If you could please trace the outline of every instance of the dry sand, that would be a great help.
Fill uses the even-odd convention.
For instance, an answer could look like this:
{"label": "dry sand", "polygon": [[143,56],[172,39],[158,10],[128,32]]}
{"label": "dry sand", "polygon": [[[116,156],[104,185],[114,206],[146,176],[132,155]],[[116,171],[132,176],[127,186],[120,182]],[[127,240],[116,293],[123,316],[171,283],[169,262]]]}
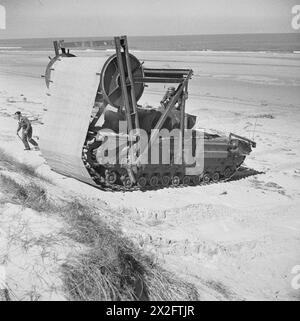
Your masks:
{"label": "dry sand", "polygon": [[[33,120],[34,135],[39,135],[45,106],[45,83],[40,77],[48,60],[48,52],[0,52],[0,147],[23,162],[34,166],[37,172],[51,179],[69,195],[78,195],[94,205],[105,203],[109,207],[118,209],[119,215],[107,215],[107,221],[117,224],[148,253],[152,253],[163,266],[197,285],[202,300],[300,300],[300,291],[292,288],[291,281],[294,276],[291,272],[293,267],[300,264],[300,188],[300,127],[300,58],[300,54],[196,52],[135,52],[136,56],[145,62],[146,67],[181,68],[193,68],[194,76],[190,83],[187,111],[198,115],[197,126],[209,130],[227,134],[231,132],[254,139],[258,146],[246,160],[246,165],[264,173],[236,181],[205,186],[165,189],[157,191],[121,193],[104,192],[70,178],[51,172],[39,152],[24,152],[22,144],[15,135],[16,121],[10,116],[17,110],[21,110]],[[6,233],[9,227],[14,228],[15,224],[10,223],[12,215],[24,217],[7,203],[0,211],[1,229]],[[140,103],[157,105],[165,88],[152,84],[142,98]],[[8,267],[7,273],[13,280],[16,271]],[[82,53],[87,56],[106,55],[94,52]],[[9,251],[2,250],[0,256],[9,255]],[[1,236],[1,241],[3,245],[6,239]],[[45,222],[45,234],[49,223]]]}

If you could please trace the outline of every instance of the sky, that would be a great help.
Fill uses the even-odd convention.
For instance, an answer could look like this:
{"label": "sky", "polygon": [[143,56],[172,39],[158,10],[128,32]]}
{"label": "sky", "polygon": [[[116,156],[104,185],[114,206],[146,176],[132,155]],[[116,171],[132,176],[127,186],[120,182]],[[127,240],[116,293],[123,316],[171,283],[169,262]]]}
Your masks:
{"label": "sky", "polygon": [[6,29],[0,29],[0,39],[17,38],[58,37],[65,37],[110,36],[124,34],[131,36],[202,34],[262,33],[278,33],[293,32],[291,25],[292,15],[291,10],[294,5],[300,4],[300,0],[0,0],[0,4],[5,8],[6,16]]}

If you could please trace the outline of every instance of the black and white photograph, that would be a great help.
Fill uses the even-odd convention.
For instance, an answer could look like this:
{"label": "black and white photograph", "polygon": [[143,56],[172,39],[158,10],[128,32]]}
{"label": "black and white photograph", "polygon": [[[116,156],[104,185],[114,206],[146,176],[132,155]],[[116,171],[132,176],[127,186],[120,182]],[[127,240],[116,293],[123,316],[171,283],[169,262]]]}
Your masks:
{"label": "black and white photograph", "polygon": [[[105,301],[110,307],[100,306],[103,316],[136,319],[154,316],[198,319],[196,305],[201,301],[300,301],[300,0],[0,0],[0,301]],[[150,302],[147,310],[141,308],[141,302]],[[120,301],[128,301],[125,309]]]}

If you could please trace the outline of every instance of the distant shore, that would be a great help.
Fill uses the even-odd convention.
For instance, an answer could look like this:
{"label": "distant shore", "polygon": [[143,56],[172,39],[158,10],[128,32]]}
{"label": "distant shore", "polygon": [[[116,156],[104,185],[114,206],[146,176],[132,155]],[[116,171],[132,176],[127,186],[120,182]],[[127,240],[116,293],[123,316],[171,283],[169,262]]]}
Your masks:
{"label": "distant shore", "polygon": [[[156,51],[216,51],[259,52],[284,52],[291,53],[300,51],[300,33],[275,34],[234,34],[228,35],[224,34],[216,35],[194,35],[150,36],[129,36],[128,39],[131,50]],[[54,40],[77,41],[102,40],[113,39],[113,36],[107,37],[60,37],[54,38],[15,39],[4,39],[0,40],[0,49],[4,47],[14,47],[23,50],[43,50],[52,49],[52,44]]]}

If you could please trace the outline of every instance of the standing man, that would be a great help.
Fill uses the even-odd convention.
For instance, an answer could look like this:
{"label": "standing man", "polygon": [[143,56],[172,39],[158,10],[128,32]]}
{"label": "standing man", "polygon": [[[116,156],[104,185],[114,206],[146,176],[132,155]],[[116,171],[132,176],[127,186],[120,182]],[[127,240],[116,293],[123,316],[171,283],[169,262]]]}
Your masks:
{"label": "standing man", "polygon": [[30,122],[27,117],[23,116],[22,115],[20,111],[17,111],[15,114],[18,120],[18,123],[17,136],[21,128],[22,130],[22,136],[21,138],[24,144],[25,148],[24,150],[30,150],[30,146],[29,146],[28,142],[34,146],[36,150],[37,148],[38,150],[38,145],[36,141],[32,138],[32,127]]}

